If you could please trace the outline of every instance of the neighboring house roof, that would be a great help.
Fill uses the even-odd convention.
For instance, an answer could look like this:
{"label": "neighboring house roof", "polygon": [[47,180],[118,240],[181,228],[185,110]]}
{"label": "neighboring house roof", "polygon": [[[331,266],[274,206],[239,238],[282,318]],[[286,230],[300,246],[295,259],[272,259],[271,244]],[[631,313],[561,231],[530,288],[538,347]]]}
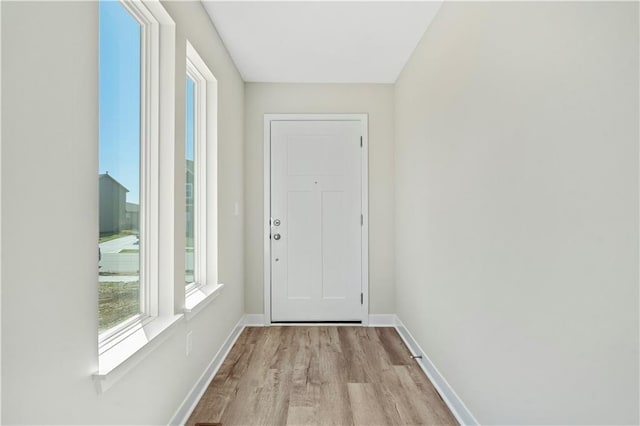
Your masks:
{"label": "neighboring house roof", "polygon": [[129,192],[130,191],[119,182],[117,180],[107,173],[104,174],[100,174],[99,177],[100,180],[107,179],[108,179],[114,183],[121,187],[127,192]]}

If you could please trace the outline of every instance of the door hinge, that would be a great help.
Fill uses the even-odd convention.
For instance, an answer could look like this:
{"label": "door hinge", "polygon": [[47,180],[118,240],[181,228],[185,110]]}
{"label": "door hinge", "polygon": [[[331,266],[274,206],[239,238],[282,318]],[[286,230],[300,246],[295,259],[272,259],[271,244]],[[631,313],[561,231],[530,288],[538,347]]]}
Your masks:
{"label": "door hinge", "polygon": [[361,226],[363,226],[364,222],[362,213],[361,215]]}
{"label": "door hinge", "polygon": [[363,147],[363,138],[361,135],[360,140],[360,146]]}
{"label": "door hinge", "polygon": [[361,291],[361,305],[363,305],[363,294]]}

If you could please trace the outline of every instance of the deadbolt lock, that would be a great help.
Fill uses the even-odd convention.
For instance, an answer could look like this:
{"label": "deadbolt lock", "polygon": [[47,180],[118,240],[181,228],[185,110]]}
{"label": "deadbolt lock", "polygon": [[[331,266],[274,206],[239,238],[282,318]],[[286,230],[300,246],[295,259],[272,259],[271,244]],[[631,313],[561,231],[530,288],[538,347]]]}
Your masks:
{"label": "deadbolt lock", "polygon": [[273,221],[273,225],[275,226],[279,226],[281,223],[282,222],[278,219],[276,219]]}

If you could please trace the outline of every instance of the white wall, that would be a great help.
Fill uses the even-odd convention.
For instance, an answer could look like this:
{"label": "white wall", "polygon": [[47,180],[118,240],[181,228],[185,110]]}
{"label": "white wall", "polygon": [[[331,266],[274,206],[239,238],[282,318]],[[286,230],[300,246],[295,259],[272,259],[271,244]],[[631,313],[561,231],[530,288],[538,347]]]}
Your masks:
{"label": "white wall", "polygon": [[[189,38],[219,80],[219,177],[220,280],[226,284],[222,294],[192,320],[179,323],[166,341],[103,395],[96,394],[91,376],[97,369],[97,296],[96,273],[98,134],[98,2],[3,2],[2,7],[2,266],[2,423],[41,424],[166,424],[244,312],[243,269],[243,218],[233,216],[233,201],[242,201],[244,84],[199,2],[172,2],[165,5],[177,24],[176,150],[180,153],[184,143],[184,72],[185,36]],[[185,333],[193,331],[193,353],[185,357]],[[181,229],[180,217],[176,217],[176,229]]]}
{"label": "white wall", "polygon": [[263,297],[263,154],[264,133],[263,118],[265,113],[369,113],[369,188],[370,288],[370,314],[395,313],[393,273],[393,91],[393,85],[377,84],[281,84],[247,83],[245,89],[245,268],[246,289],[245,296],[246,313],[259,314],[264,312]]}
{"label": "white wall", "polygon": [[638,116],[638,3],[466,3],[446,2],[397,81],[395,98],[396,266],[398,314],[445,377],[482,424],[597,424],[638,423]]}

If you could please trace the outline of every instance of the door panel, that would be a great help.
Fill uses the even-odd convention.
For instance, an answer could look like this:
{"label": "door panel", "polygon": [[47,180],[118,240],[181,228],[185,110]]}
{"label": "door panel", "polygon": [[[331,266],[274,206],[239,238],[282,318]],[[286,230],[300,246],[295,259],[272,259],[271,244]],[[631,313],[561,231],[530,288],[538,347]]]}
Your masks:
{"label": "door panel", "polygon": [[[357,259],[351,258],[354,252],[353,247],[349,247],[350,240],[346,221],[342,221],[342,213],[347,207],[346,193],[342,191],[327,191],[322,193],[322,262],[322,298],[343,299],[347,297],[349,272],[348,266]],[[335,246],[341,250],[334,250]]]}
{"label": "door panel", "polygon": [[287,210],[285,232],[281,233],[282,237],[281,242],[287,245],[287,256],[281,259],[280,266],[287,268],[287,298],[292,299],[311,299],[312,284],[310,277],[315,266],[313,261],[317,256],[316,242],[306,231],[317,222],[314,217],[316,213],[315,194],[310,191],[290,191],[287,195],[288,201]]}
{"label": "door panel", "polygon": [[272,223],[271,256],[272,321],[346,321],[361,320],[362,256],[361,197],[362,193],[361,172],[362,153],[360,145],[361,125],[360,121],[272,121],[271,126],[271,217],[280,221],[278,225]]}

